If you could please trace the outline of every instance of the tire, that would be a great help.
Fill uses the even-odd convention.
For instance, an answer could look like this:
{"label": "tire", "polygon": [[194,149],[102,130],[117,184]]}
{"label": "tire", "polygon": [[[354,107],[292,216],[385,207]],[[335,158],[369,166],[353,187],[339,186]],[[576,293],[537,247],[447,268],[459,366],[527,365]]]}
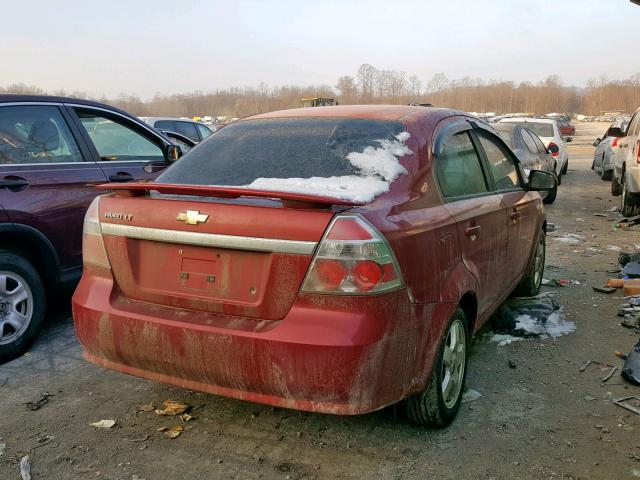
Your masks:
{"label": "tire", "polygon": [[[467,320],[463,310],[458,306],[451,319],[439,346],[435,363],[426,390],[416,395],[406,398],[403,403],[405,413],[410,420],[420,425],[441,428],[450,424],[458,413],[463,393],[467,370],[467,350],[469,345]],[[449,380],[447,384],[453,389],[446,396],[442,388],[448,373]],[[451,343],[455,341],[454,352],[446,355],[449,359],[445,364],[445,351],[452,352]]]}
{"label": "tire", "polygon": [[535,296],[539,294],[543,276],[546,251],[546,235],[544,231],[541,231],[535,243],[535,250],[527,268],[525,275],[513,292],[513,296],[530,297]]}
{"label": "tire", "polygon": [[558,186],[561,185],[562,181],[562,173],[560,173],[556,176],[557,180],[557,184]]}
{"label": "tire", "polygon": [[557,194],[557,187],[552,190],[548,192],[546,196],[544,197],[543,202],[545,204],[553,204],[556,198]]}
{"label": "tire", "polygon": [[0,305],[0,363],[21,355],[30,347],[40,330],[43,323],[46,309],[46,299],[44,287],[40,276],[33,266],[23,257],[7,251],[0,251],[0,297],[2,301]]}
{"label": "tire", "polygon": [[624,176],[623,174],[621,185],[622,190],[621,194],[620,207],[620,213],[626,217],[640,215],[640,195],[628,192]]}
{"label": "tire", "polygon": [[604,159],[603,161],[603,165],[601,173],[601,180],[606,181],[610,181],[612,178],[612,170],[605,170],[604,167]]}
{"label": "tire", "polygon": [[622,186],[619,182],[615,175],[612,175],[611,190],[611,195],[613,196],[617,196],[621,195],[622,191]]}
{"label": "tire", "polygon": [[564,175],[566,175],[568,171],[568,165],[569,159],[567,158],[564,165],[561,173]]}

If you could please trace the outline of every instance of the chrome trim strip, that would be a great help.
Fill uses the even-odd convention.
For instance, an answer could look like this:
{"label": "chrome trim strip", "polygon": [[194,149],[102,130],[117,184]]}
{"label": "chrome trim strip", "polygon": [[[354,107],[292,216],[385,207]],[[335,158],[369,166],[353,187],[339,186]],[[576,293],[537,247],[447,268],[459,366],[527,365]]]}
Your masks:
{"label": "chrome trim strip", "polygon": [[249,237],[207,233],[150,228],[102,222],[101,229],[103,234],[154,241],[233,249],[279,253],[300,254],[312,255],[317,245],[317,242]]}

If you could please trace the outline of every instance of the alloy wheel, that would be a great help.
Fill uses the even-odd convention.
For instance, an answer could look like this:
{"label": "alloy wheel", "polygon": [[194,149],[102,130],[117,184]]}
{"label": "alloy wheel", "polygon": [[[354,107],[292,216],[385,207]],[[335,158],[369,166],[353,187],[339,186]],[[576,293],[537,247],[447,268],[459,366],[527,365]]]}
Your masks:
{"label": "alloy wheel", "polygon": [[445,342],[442,360],[442,372],[441,385],[442,397],[446,407],[450,409],[456,405],[462,386],[466,364],[466,335],[464,325],[460,319],[455,319],[450,325]]}
{"label": "alloy wheel", "polygon": [[538,244],[535,254],[534,261],[534,284],[537,288],[541,283],[544,270],[545,253],[544,244],[544,237],[541,237]]}
{"label": "alloy wheel", "polygon": [[33,316],[34,302],[32,291],[26,281],[19,275],[14,272],[6,271],[0,271],[0,344],[6,344],[11,343],[21,336],[26,331]]}

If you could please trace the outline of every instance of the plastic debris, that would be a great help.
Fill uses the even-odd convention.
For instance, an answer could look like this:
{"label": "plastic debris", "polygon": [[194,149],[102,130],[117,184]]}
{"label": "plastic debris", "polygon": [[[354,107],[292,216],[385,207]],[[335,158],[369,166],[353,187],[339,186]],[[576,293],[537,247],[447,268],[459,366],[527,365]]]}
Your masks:
{"label": "plastic debris", "polygon": [[38,410],[48,403],[49,397],[53,396],[52,395],[46,392],[35,402],[29,402],[25,403],[26,409],[32,411],[36,411]]}
{"label": "plastic debris", "polygon": [[626,264],[623,268],[622,273],[626,276],[630,278],[639,278],[640,276],[640,263],[635,261]]}
{"label": "plastic debris", "polygon": [[627,381],[635,385],[640,386],[640,339],[635,345],[630,352],[626,357],[624,365],[621,374]]}
{"label": "plastic debris", "polygon": [[6,450],[6,443],[0,443],[0,456],[1,458],[4,454]]}
{"label": "plastic debris", "polygon": [[472,402],[482,397],[481,393],[475,390],[471,389],[466,389],[462,396],[462,398],[461,402],[463,403],[467,403]]}
{"label": "plastic debris", "polygon": [[164,409],[156,409],[155,413],[159,415],[164,415],[171,416],[183,414],[185,412],[189,409],[189,405],[178,401],[168,400],[163,402]]}
{"label": "plastic debris", "polygon": [[30,468],[29,455],[25,455],[27,456],[22,457],[20,463],[20,472],[22,479],[23,480],[32,480]]}
{"label": "plastic debris", "polygon": [[595,291],[595,292],[609,294],[614,293],[616,290],[616,288],[610,287],[597,287],[595,286],[591,288]]}
{"label": "plastic debris", "polygon": [[624,267],[627,263],[634,262],[640,262],[640,253],[626,253],[624,252],[619,254],[618,259],[618,263],[622,266]]}
{"label": "plastic debris", "polygon": [[634,413],[640,415],[640,397],[634,396],[629,396],[614,400],[613,403]]}
{"label": "plastic debris", "polygon": [[112,419],[104,419],[99,421],[91,423],[90,422],[90,426],[92,426],[96,428],[100,428],[107,429],[112,428],[116,423],[116,421]]}
{"label": "plastic debris", "polygon": [[165,427],[158,428],[157,430],[160,432],[164,433],[164,435],[171,439],[175,439],[176,438],[184,431],[184,427],[182,425],[178,424],[169,428]]}

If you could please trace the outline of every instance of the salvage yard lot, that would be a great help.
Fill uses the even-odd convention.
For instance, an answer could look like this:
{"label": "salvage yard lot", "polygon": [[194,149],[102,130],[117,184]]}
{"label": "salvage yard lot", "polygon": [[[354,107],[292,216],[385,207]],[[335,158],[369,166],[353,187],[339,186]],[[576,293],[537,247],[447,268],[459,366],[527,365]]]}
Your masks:
{"label": "salvage yard lot", "polygon": [[[640,417],[613,405],[612,399],[640,393],[640,388],[624,383],[618,372],[604,384],[599,369],[591,367],[580,373],[580,367],[588,360],[621,366],[613,351],[629,351],[638,335],[620,326],[616,315],[622,294],[605,295],[593,292],[591,286],[601,286],[617,263],[617,254],[609,246],[635,251],[640,227],[626,231],[612,228],[618,216],[609,210],[618,203],[609,193],[609,186],[590,170],[593,148],[590,143],[607,128],[605,124],[577,124],[577,136],[569,148],[569,168],[554,204],[546,207],[549,222],[557,226],[547,239],[547,278],[576,280],[570,287],[543,288],[554,296],[567,320],[576,323],[576,332],[554,339],[528,339],[501,346],[490,340],[490,330],[477,340],[471,354],[467,387],[483,394],[476,401],[464,403],[454,424],[442,431],[424,429],[411,424],[394,408],[356,417],[339,417],[278,409],[175,388],[105,370],[83,361],[69,312],[64,308],[50,317],[48,326],[29,353],[0,367],[0,478],[19,478],[19,458],[29,454],[34,478],[59,479],[267,478],[298,479],[333,478],[498,478],[640,478]],[[191,420],[159,415],[140,406],[152,404],[159,409],[168,398],[189,404]],[[180,424],[185,429],[180,436],[170,440],[160,429]],[[585,241],[575,245],[556,240],[567,234],[583,235]],[[117,421],[111,429],[97,429],[88,424],[104,419]]]}

